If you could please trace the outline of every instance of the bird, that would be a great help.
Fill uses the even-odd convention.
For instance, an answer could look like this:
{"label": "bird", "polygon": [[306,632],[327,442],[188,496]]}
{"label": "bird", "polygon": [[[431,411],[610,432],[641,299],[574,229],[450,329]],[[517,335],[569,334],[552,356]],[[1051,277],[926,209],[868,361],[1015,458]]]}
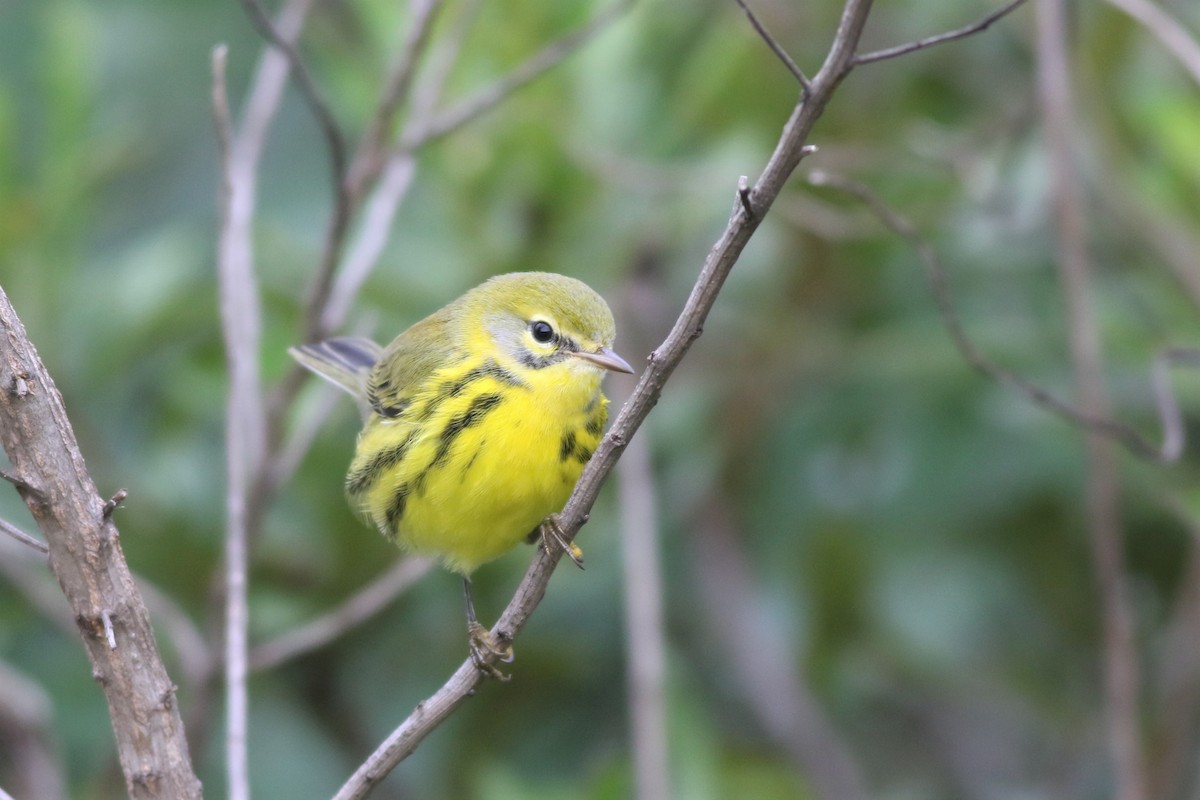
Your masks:
{"label": "bird", "polygon": [[512,649],[477,622],[469,577],[476,569],[526,541],[538,541],[547,552],[558,546],[581,568],[583,552],[563,535],[557,516],[602,437],[609,405],[600,385],[606,372],[633,374],[633,368],[613,350],[616,323],[603,298],[579,279],[548,272],[517,272],[492,277],[401,333],[385,347],[362,337],[339,337],[288,349],[302,366],[356,397],[364,421],[345,481],[346,495],[360,515],[404,551],[438,558],[445,567],[463,577],[470,657],[482,673],[507,680],[494,662],[512,660]]}

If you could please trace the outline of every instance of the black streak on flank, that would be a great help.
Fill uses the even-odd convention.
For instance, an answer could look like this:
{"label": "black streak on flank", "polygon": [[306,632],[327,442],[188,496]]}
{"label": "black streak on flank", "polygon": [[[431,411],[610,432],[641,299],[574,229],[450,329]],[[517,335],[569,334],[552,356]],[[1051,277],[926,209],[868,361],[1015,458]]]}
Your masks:
{"label": "black streak on flank", "polygon": [[463,413],[451,419],[439,436],[439,446],[433,460],[417,480],[422,483],[425,476],[429,471],[440,466],[447,460],[451,448],[456,438],[464,431],[478,424],[503,401],[503,395],[496,393],[488,393],[477,396]]}
{"label": "black streak on flank", "polygon": [[568,459],[574,451],[576,446],[576,433],[572,430],[568,430],[563,436],[560,443],[559,461],[564,461]]}
{"label": "black streak on flank", "polygon": [[346,490],[349,495],[358,495],[369,489],[374,485],[384,472],[400,463],[404,458],[417,437],[417,431],[412,431],[398,444],[380,451],[367,463],[351,472],[347,477]]}
{"label": "black streak on flank", "polygon": [[386,512],[387,527],[390,533],[394,537],[397,533],[398,525],[404,513],[408,496],[410,492],[410,488],[408,484],[402,484],[393,495]]}
{"label": "black streak on flank", "polygon": [[586,432],[592,436],[599,436],[603,429],[604,421],[601,414],[596,414],[589,419],[586,425]]}

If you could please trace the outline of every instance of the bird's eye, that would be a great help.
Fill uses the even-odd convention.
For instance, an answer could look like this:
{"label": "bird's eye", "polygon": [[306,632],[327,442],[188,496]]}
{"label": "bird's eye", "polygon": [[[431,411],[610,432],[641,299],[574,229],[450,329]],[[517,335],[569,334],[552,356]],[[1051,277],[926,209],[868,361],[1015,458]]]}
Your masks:
{"label": "bird's eye", "polygon": [[544,321],[539,320],[531,323],[530,330],[535,340],[540,343],[549,343],[554,337],[554,329],[550,324]]}

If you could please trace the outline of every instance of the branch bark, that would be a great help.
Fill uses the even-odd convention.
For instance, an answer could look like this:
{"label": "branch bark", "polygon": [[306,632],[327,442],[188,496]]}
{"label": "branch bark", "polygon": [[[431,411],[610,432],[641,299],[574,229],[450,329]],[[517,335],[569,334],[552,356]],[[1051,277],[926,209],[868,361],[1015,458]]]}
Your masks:
{"label": "branch bark", "polygon": [[175,687],[166,672],[152,634],[149,615],[124,558],[116,526],[104,512],[105,502],[87,471],[60,395],[2,288],[0,293],[0,438],[14,471],[10,477],[36,520],[48,544],[50,564],[68,600],[93,668],[93,676],[105,692],[127,790],[131,798],[200,798],[202,788],[191,766],[184,729],[175,700]]}
{"label": "branch bark", "polygon": [[[561,515],[562,531],[570,540],[585,522],[600,490],[629,441],[659,399],[666,382],[701,333],[708,314],[732,268],[797,165],[812,150],[804,142],[837,87],[852,68],[854,55],[871,6],[871,0],[847,0],[831,49],[804,99],[797,103],[764,170],[750,192],[737,192],[728,225],[710,252],[686,304],[664,342],[649,356],[647,369],[588,464]],[[406,757],[474,691],[482,677],[468,658],[437,692],[419,705],[356,771],[336,795],[336,800],[366,797],[370,790]],[[492,634],[511,641],[517,636],[544,595],[550,577],[562,553],[556,549],[551,554],[539,551]]]}

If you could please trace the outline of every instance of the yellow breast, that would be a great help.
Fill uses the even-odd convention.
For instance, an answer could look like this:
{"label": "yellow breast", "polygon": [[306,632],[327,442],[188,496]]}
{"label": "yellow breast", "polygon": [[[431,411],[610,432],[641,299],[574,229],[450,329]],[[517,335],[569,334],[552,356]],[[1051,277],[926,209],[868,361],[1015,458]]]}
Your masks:
{"label": "yellow breast", "polygon": [[382,531],[407,550],[440,557],[448,567],[465,575],[512,548],[532,533],[547,515],[561,509],[599,440],[607,414],[607,401],[600,392],[600,374],[573,359],[538,369],[502,365],[490,357],[472,362],[461,362],[437,370],[396,418],[371,417],[360,436],[345,488],[353,501]]}

